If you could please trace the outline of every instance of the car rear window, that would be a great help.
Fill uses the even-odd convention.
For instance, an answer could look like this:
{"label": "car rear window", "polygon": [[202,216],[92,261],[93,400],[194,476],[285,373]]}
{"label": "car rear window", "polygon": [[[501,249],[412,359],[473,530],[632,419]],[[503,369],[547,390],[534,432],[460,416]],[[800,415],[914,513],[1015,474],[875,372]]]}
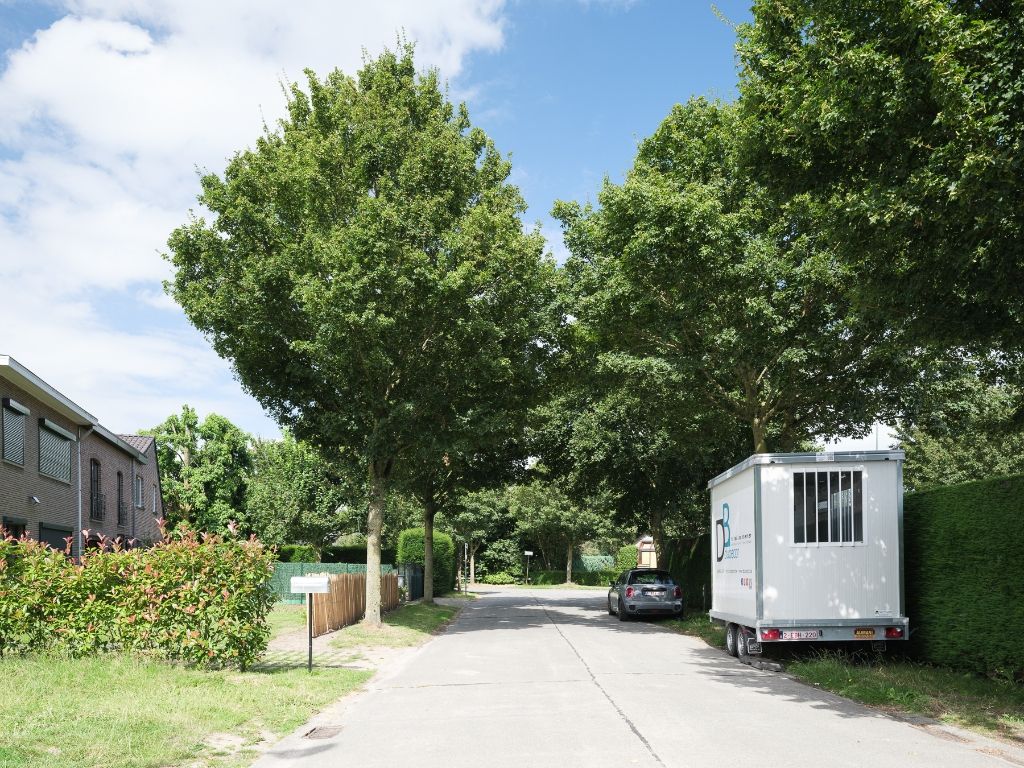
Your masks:
{"label": "car rear window", "polygon": [[674,580],[667,572],[652,571],[650,572],[638,572],[633,574],[630,581],[631,584],[654,584],[659,585],[674,586]]}

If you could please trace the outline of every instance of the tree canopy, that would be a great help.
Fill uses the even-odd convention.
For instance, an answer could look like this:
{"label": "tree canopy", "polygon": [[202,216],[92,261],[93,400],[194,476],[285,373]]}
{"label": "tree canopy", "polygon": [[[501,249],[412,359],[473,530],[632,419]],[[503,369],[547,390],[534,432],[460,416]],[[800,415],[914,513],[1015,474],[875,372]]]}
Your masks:
{"label": "tree canopy", "polygon": [[[368,569],[378,569],[384,502],[397,462],[437,450],[437,439],[445,424],[458,424],[495,399],[527,390],[547,350],[538,342],[548,266],[539,234],[524,232],[519,217],[526,207],[517,188],[507,182],[511,166],[480,128],[472,127],[466,108],[449,103],[436,71],[416,72],[411,45],[367,61],[354,79],[336,70],[322,80],[307,71],[307,89],[291,86],[287,117],[257,140],[255,148],[235,154],[223,175],[205,174],[200,199],[214,219],[196,217],[170,235],[170,259],[175,271],[167,289],[222,356],[230,360],[243,386],[282,424],[327,453],[347,448],[359,457],[369,474]],[[367,579],[367,622],[379,623],[379,582]]]}
{"label": "tree canopy", "polygon": [[756,177],[781,194],[801,199],[811,215],[809,230],[833,249],[849,270],[849,289],[861,309],[911,327],[920,341],[979,345],[982,351],[997,348],[1009,364],[1019,362],[1024,338],[1024,41],[1020,27],[1024,6],[1022,0],[902,0],[880,3],[839,3],[828,0],[755,0],[752,23],[739,27],[740,87],[747,160]]}

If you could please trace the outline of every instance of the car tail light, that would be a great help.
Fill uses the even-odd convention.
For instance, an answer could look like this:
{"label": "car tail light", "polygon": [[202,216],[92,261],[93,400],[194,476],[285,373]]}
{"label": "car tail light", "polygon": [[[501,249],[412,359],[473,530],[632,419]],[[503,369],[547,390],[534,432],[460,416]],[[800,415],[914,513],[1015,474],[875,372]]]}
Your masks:
{"label": "car tail light", "polygon": [[682,598],[682,591],[680,586],[676,586],[674,589],[674,593],[673,594],[675,598]]}
{"label": "car tail light", "polygon": [[888,639],[901,639],[904,635],[904,631],[902,627],[887,627],[885,631],[885,637]]}
{"label": "car tail light", "polygon": [[634,588],[632,587],[627,587],[625,594],[626,597],[633,597],[635,592]]}
{"label": "car tail light", "polygon": [[781,637],[781,631],[775,627],[770,629],[761,629],[761,639],[767,641],[779,640]]}

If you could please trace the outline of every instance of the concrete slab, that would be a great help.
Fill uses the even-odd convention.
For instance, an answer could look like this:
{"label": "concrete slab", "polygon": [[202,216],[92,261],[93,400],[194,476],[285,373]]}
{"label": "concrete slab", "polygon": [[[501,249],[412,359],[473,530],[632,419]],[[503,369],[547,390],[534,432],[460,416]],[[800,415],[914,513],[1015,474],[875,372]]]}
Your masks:
{"label": "concrete slab", "polygon": [[[1024,764],[1024,752],[996,741],[897,719],[802,684],[785,675],[755,670],[696,640],[667,631],[653,622],[621,622],[606,613],[603,592],[542,590],[494,591],[469,604],[447,631],[382,671],[363,693],[342,701],[272,749],[255,764],[258,768],[411,765],[424,768],[563,766],[594,768],[633,766],[704,766],[754,763],[854,768],[893,763],[908,768],[947,766],[975,768]],[[317,725],[341,728],[326,739],[307,739],[302,735]]]}

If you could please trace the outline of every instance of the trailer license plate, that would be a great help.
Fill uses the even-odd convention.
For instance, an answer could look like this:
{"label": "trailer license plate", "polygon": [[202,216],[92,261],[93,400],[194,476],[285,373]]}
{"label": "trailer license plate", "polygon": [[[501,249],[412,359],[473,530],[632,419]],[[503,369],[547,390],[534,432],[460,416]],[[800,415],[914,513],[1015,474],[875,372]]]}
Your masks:
{"label": "trailer license plate", "polygon": [[860,638],[867,639],[875,637],[875,628],[856,628],[854,631],[855,638]]}
{"label": "trailer license plate", "polygon": [[798,631],[784,631],[782,634],[782,640],[814,640],[819,639],[820,635],[819,630],[802,630]]}

